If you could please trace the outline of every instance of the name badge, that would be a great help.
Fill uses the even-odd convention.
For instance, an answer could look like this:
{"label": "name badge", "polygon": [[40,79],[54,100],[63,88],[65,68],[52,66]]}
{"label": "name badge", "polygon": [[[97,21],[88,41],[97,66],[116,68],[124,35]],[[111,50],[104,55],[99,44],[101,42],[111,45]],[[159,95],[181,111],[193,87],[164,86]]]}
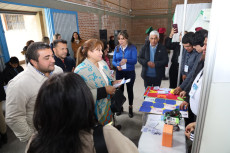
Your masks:
{"label": "name badge", "polygon": [[126,64],[125,64],[121,66],[122,69],[126,69],[127,65],[126,67]]}
{"label": "name badge", "polygon": [[198,86],[195,82],[192,86],[192,88],[189,93],[190,97],[193,97],[195,94],[198,88]]}
{"label": "name badge", "polygon": [[188,72],[188,70],[189,66],[187,65],[185,65],[184,68],[184,72]]}
{"label": "name badge", "polygon": [[196,83],[193,84],[193,89],[196,90],[198,89],[198,87]]}

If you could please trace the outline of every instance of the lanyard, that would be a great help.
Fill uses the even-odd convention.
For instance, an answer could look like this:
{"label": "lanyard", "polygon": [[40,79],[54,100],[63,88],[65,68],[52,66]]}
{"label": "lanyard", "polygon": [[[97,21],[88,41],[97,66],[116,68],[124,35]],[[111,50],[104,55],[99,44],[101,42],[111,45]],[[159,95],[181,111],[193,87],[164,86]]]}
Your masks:
{"label": "lanyard", "polygon": [[122,60],[124,58],[125,54],[125,50],[127,47],[123,50],[122,46],[121,48],[122,52],[123,56],[122,54]]}
{"label": "lanyard", "polygon": [[187,53],[186,58],[186,63],[184,64],[188,65],[188,61],[191,55],[191,53]]}

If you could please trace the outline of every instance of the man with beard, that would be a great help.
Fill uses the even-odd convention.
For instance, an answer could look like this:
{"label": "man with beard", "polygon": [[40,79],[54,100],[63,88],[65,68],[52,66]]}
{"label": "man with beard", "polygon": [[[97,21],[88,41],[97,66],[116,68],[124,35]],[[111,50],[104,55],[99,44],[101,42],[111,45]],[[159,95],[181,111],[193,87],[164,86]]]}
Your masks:
{"label": "man with beard", "polygon": [[9,82],[6,93],[6,122],[13,131],[18,138],[23,142],[28,141],[31,136],[34,132],[34,128],[32,118],[33,120],[34,107],[37,95],[40,87],[47,78],[51,75],[57,73],[61,73],[63,72],[61,68],[57,66],[55,66],[55,62],[53,53],[49,45],[41,42],[36,42],[29,46],[26,54],[26,58],[29,63],[28,64],[27,69],[19,74]]}

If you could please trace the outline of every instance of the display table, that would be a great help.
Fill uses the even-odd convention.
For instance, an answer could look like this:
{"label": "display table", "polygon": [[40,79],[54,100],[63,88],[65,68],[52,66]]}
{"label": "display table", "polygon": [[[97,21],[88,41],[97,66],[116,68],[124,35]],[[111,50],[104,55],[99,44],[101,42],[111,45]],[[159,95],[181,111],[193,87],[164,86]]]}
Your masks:
{"label": "display table", "polygon": [[[162,146],[162,135],[153,135],[152,133],[148,132],[142,132],[139,142],[138,147],[139,152],[142,153],[186,153],[186,144],[185,133],[184,135],[185,127],[184,120],[182,117],[179,127],[180,127],[180,131],[174,131],[173,134],[173,147],[166,147]],[[157,129],[161,129],[163,130],[164,123],[163,121],[159,121],[159,123],[156,127]],[[147,116],[147,118],[153,114],[146,114]],[[148,119],[146,123],[147,125],[148,121]]]}

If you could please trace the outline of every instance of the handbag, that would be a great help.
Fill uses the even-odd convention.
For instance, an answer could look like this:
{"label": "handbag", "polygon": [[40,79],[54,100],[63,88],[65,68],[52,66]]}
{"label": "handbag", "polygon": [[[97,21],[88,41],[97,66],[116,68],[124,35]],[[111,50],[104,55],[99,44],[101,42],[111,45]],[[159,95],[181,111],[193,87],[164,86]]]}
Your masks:
{"label": "handbag", "polygon": [[126,100],[126,97],[124,96],[122,91],[118,88],[119,89],[116,89],[115,93],[112,97],[111,100],[111,107],[110,105],[111,110],[113,113],[121,111],[123,105]]}

